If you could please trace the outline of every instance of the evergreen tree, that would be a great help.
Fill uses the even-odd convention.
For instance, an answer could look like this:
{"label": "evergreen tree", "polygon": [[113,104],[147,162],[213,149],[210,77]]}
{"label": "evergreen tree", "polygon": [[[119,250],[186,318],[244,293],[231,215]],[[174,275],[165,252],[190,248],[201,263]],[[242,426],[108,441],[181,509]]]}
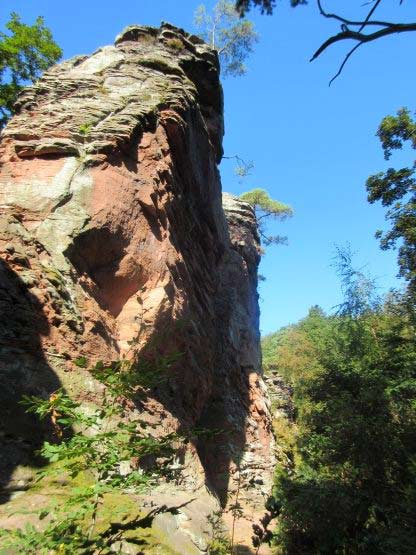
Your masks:
{"label": "evergreen tree", "polygon": [[267,191],[263,189],[256,188],[240,195],[240,199],[251,205],[254,209],[260,235],[262,240],[265,245],[284,243],[286,242],[286,237],[271,235],[267,235],[265,227],[265,220],[273,218],[282,221],[288,217],[292,216],[293,212],[290,206],[272,199]]}

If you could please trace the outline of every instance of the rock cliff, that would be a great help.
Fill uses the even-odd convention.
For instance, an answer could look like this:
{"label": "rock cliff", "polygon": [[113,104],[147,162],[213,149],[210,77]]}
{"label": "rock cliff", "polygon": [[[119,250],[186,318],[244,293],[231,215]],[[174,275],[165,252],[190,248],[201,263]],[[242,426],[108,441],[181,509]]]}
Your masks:
{"label": "rock cliff", "polygon": [[[222,194],[217,165],[222,157],[223,103],[217,55],[198,38],[164,23],[160,29],[132,25],[117,37],[114,46],[103,47],[90,56],[79,56],[50,69],[35,85],[24,90],[18,101],[18,112],[2,133],[0,148],[0,248],[1,258],[0,291],[0,418],[2,425],[0,454],[2,501],[6,502],[19,489],[27,489],[30,476],[27,467],[43,464],[33,454],[52,431],[26,414],[18,402],[23,394],[47,396],[62,385],[75,399],[99,402],[100,391],[88,371],[72,364],[77,357],[84,356],[91,362],[116,360],[152,349],[180,355],[163,385],[156,387],[141,409],[163,430],[209,429],[217,431],[211,440],[205,435],[177,455],[182,478],[174,488],[166,484],[143,503],[167,503],[197,495],[182,511],[184,518],[162,517],[155,523],[175,540],[171,548],[184,555],[206,551],[206,516],[233,501],[237,491],[249,520],[261,513],[263,500],[271,485],[273,450],[269,410],[261,373],[258,320],[257,275],[259,240],[252,208],[230,195]],[[248,528],[241,529],[241,536],[247,544]]]}

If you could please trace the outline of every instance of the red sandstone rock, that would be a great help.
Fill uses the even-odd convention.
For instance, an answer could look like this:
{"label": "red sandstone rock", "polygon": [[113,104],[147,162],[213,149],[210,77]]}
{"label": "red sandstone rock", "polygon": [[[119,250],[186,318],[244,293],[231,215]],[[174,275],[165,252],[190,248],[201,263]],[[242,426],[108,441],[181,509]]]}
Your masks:
{"label": "red sandstone rock", "polygon": [[[91,362],[133,355],[154,343],[164,353],[181,352],[180,360],[172,369],[166,384],[154,391],[146,406],[150,418],[164,429],[200,427],[222,430],[211,442],[203,439],[187,451],[182,487],[200,489],[204,482],[225,507],[240,482],[243,503],[251,513],[261,510],[263,496],[270,490],[273,465],[272,434],[265,390],[262,382],[258,324],[257,267],[259,259],[259,241],[253,213],[248,205],[226,194],[222,208],[221,186],[217,165],[222,155],[223,114],[217,55],[197,38],[166,24],[159,29],[131,26],[118,37],[115,46],[104,47],[89,57],[77,57],[51,69],[18,99],[19,112],[3,131],[0,147],[0,249],[2,260],[0,281],[1,339],[0,372],[0,413],[6,436],[0,456],[3,484],[7,484],[14,466],[27,463],[49,432],[27,416],[17,403],[22,394],[48,394],[62,384],[78,399],[99,397],[99,391],[87,371],[75,367],[70,361],[85,355]],[[171,48],[170,38],[180,38],[184,49]]]}

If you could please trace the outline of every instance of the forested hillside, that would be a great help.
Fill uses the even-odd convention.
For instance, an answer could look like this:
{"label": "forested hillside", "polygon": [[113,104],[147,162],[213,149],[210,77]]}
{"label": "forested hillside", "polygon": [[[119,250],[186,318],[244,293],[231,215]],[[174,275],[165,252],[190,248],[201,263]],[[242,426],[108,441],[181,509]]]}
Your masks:
{"label": "forested hillside", "polygon": [[285,416],[280,412],[275,420],[277,443],[284,446],[276,472],[274,493],[269,505],[278,522],[274,537],[279,553],[290,554],[412,554],[416,552],[416,539],[414,533],[414,518],[416,507],[416,475],[415,398],[416,384],[415,313],[407,294],[393,292],[381,299],[376,297],[373,282],[352,268],[349,253],[341,252],[338,266],[345,297],[344,303],[332,314],[326,314],[318,307],[312,307],[304,320],[263,338],[264,367],[267,375],[280,375],[293,389],[294,412]]}

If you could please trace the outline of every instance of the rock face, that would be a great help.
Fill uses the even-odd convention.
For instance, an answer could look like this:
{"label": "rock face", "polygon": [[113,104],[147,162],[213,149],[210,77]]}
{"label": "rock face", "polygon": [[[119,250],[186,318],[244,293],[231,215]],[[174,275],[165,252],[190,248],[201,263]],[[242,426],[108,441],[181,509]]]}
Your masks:
{"label": "rock face", "polygon": [[217,165],[222,156],[223,108],[217,55],[201,40],[165,23],[159,29],[131,26],[118,36],[114,46],[103,47],[90,56],[76,57],[53,68],[18,98],[18,113],[2,133],[0,148],[0,251],[2,262],[0,280],[0,381],[0,419],[3,426],[0,458],[3,498],[23,480],[15,468],[38,462],[32,455],[51,431],[26,415],[18,403],[22,394],[47,395],[62,385],[77,399],[98,397],[97,389],[89,373],[71,363],[80,355],[92,362],[115,360],[151,348],[167,353],[181,353],[165,384],[155,389],[143,410],[164,430],[200,428],[222,431],[209,440],[203,436],[180,456],[183,492],[209,487],[213,510],[218,500],[225,509],[238,488],[246,507],[257,508],[270,488],[273,457],[269,410],[261,375],[258,321],[259,313],[256,290],[259,243],[253,212],[248,205],[229,195],[222,196]]}
{"label": "rock face", "polygon": [[286,418],[290,421],[294,421],[293,389],[291,385],[287,383],[279,373],[277,369],[270,365],[264,377],[264,381],[266,385],[271,405],[271,413],[272,419]]}

